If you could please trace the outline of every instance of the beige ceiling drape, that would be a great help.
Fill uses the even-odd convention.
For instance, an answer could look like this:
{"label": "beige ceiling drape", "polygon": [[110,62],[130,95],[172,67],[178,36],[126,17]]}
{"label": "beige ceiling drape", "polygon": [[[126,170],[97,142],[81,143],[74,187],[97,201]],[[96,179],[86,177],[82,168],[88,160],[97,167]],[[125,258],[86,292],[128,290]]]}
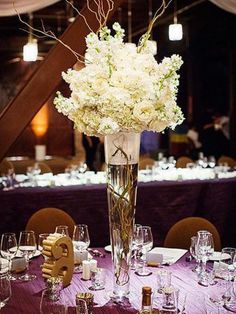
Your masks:
{"label": "beige ceiling drape", "polygon": [[[51,5],[57,2],[59,2],[59,0],[15,0],[14,3],[16,9],[19,14],[29,13],[43,8]],[[16,15],[16,12],[13,6],[13,0],[0,0],[0,16],[11,16]]]}

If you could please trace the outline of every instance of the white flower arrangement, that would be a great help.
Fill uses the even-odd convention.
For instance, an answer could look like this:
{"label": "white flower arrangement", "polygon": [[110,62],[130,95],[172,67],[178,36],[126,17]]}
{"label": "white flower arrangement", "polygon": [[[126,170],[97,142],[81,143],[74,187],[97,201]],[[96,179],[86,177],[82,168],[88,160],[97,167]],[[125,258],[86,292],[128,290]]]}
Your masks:
{"label": "white flower arrangement", "polygon": [[182,64],[181,56],[173,55],[169,58],[164,58],[161,63],[157,63],[152,53],[149,41],[139,43],[138,45],[123,42],[124,31],[117,22],[112,27],[115,33],[112,37],[110,28],[103,27],[98,34],[91,32],[86,38],[87,47],[85,57],[85,67],[79,71],[71,69],[62,74],[63,78],[70,85],[71,95],[68,99],[63,97],[59,91],[54,101],[56,108],[74,122],[76,128],[81,132],[91,135],[103,135],[121,132],[140,132],[144,130],[162,131],[167,127],[173,128],[184,120],[181,109],[176,104],[177,89],[179,82],[179,76],[176,72]]}

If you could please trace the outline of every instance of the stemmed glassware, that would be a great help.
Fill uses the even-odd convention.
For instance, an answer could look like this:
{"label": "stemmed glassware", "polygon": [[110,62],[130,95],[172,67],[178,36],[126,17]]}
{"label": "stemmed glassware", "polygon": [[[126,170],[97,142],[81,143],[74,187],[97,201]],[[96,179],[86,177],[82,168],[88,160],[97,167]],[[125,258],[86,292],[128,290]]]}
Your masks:
{"label": "stemmed glassware", "polygon": [[201,269],[199,275],[199,284],[206,286],[209,284],[208,275],[206,271],[206,265],[209,258],[214,252],[214,244],[212,235],[210,232],[203,230],[199,231],[198,231],[197,235],[196,252],[198,258],[200,259],[201,263]]}
{"label": "stemmed glassware", "polygon": [[88,226],[85,224],[74,225],[74,230],[72,239],[73,243],[75,249],[81,252],[86,250],[89,247],[90,243],[90,239],[88,230]]}
{"label": "stemmed glassware", "polygon": [[153,238],[151,228],[150,226],[142,226],[143,240],[142,250],[143,256],[142,255],[143,261],[143,267],[139,270],[136,271],[136,275],[137,274],[140,276],[147,276],[151,274],[152,272],[147,269],[146,264],[146,253],[152,249],[153,245]]}
{"label": "stemmed glassware", "polygon": [[131,264],[131,269],[136,269],[138,262],[140,258],[140,253],[142,248],[143,242],[143,230],[141,225],[139,224],[135,224],[134,227],[133,238],[132,249],[134,252],[134,260],[132,266]]}
{"label": "stemmed glassware", "polygon": [[11,291],[11,286],[10,279],[7,273],[1,273],[0,276],[0,311],[6,305],[12,294]]}
{"label": "stemmed glassware", "polygon": [[196,260],[196,264],[195,268],[192,269],[194,272],[199,273],[201,268],[200,267],[199,261],[200,262],[196,251],[197,237],[198,236],[193,236],[192,238],[191,236],[190,252],[191,256]]}
{"label": "stemmed glassware", "polygon": [[82,174],[86,172],[87,170],[87,164],[84,162],[80,162],[79,166],[78,164],[78,169],[79,173],[83,173]]}
{"label": "stemmed glassware", "polygon": [[62,296],[61,292],[57,299],[51,298],[51,297],[47,290],[44,290],[42,293],[40,304],[40,314],[66,314],[68,313],[67,308],[63,295]]}
{"label": "stemmed glassware", "polygon": [[55,231],[55,233],[58,233],[63,235],[64,236],[69,236],[69,233],[68,226],[64,225],[58,225],[60,226],[56,226]]}
{"label": "stemmed glassware", "polygon": [[34,231],[21,231],[20,234],[18,246],[19,251],[22,253],[26,260],[26,273],[18,279],[25,281],[30,281],[36,278],[36,276],[32,274],[28,274],[29,265],[29,261],[30,257],[33,257],[36,251],[36,244],[35,235]]}
{"label": "stemmed glassware", "polygon": [[8,270],[10,277],[11,280],[15,280],[16,279],[14,276],[10,275],[11,266],[11,262],[12,260],[15,256],[17,252],[17,242],[15,233],[3,233],[1,239],[1,243],[0,248],[2,257],[7,259],[8,261]]}

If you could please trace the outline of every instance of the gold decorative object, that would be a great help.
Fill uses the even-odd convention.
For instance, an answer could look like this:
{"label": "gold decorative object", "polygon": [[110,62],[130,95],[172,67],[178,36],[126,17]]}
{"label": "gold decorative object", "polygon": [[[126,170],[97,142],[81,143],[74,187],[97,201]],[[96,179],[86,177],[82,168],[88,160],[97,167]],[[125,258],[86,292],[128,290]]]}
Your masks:
{"label": "gold decorative object", "polygon": [[43,247],[42,254],[46,257],[45,261],[42,266],[43,278],[47,279],[53,277],[62,277],[63,283],[63,287],[64,287],[70,284],[73,275],[74,265],[74,257],[73,246],[71,238],[67,236],[61,236],[61,234],[54,233],[49,235],[47,239],[43,240]]}

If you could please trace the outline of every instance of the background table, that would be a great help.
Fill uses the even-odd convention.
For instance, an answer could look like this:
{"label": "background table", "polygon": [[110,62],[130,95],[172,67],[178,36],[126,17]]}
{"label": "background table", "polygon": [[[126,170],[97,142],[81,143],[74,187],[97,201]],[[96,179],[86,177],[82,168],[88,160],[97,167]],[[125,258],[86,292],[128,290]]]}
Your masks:
{"label": "background table", "polygon": [[[181,308],[185,294],[187,294],[186,310],[186,314],[206,314],[205,304],[209,311],[206,313],[216,314],[217,310],[209,300],[209,296],[218,293],[219,295],[223,294],[225,287],[223,280],[219,280],[218,284],[214,286],[204,287],[198,285],[196,273],[192,272],[193,264],[185,261],[185,255],[177,263],[170,266],[164,267],[172,272],[172,282],[174,286],[180,289],[179,302]],[[134,314],[141,306],[141,295],[142,287],[146,285],[151,286],[154,292],[154,308],[157,299],[156,298],[157,283],[156,272],[157,268],[150,268],[153,272],[152,276],[142,277],[136,275],[131,270],[130,292],[131,290],[130,300],[124,304],[114,303],[108,298],[108,292],[112,290],[111,258],[110,253],[106,253],[106,258],[97,258],[99,267],[103,267],[107,269],[106,290],[94,291],[94,300],[97,305],[94,308],[94,314],[125,314],[129,313]],[[42,264],[43,260],[42,256],[31,261],[30,272],[37,274],[37,279],[30,282],[12,282],[12,297],[7,305],[1,311],[2,314],[39,314],[40,299],[44,284],[41,275],[40,265]],[[81,281],[81,274],[74,274],[71,285],[63,290],[64,297],[69,307],[69,314],[76,313],[75,306],[75,297],[77,292],[82,292],[89,291],[88,288],[92,283],[89,281]],[[223,310],[219,313],[231,313]]]}
{"label": "background table", "polygon": [[[171,226],[180,219],[190,216],[200,216],[210,220],[217,228],[222,238],[223,246],[236,246],[236,178],[231,179],[179,181],[171,181],[143,183],[139,184],[138,191],[136,217],[136,222],[146,225],[151,225],[153,232],[155,245],[162,245],[166,234]],[[62,209],[69,213],[74,219],[76,223],[83,223],[88,224],[90,233],[92,246],[106,246],[109,242],[108,217],[106,187],[103,183],[100,185],[88,185],[61,187],[29,188],[20,188],[10,191],[0,191],[0,212],[1,218],[0,233],[7,232],[18,232],[25,228],[26,222],[33,213],[39,209],[45,207],[57,207]]]}

